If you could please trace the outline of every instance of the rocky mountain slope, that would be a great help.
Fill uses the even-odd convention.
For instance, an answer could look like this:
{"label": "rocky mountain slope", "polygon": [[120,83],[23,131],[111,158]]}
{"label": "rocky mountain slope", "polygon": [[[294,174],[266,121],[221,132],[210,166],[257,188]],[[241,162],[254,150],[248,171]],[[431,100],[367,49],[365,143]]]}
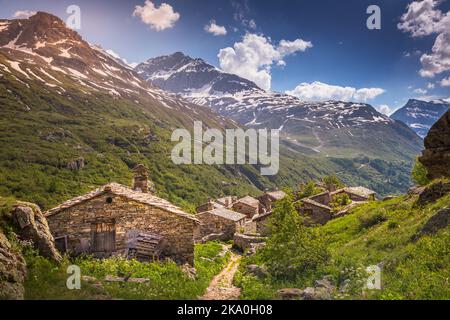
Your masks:
{"label": "rocky mountain slope", "polygon": [[391,115],[392,119],[398,120],[403,122],[416,132],[420,137],[424,138],[433,124],[450,108],[450,103],[443,100],[425,101],[410,99],[405,106],[401,108]]}
{"label": "rocky mountain slope", "polygon": [[235,75],[225,73],[199,59],[193,59],[179,52],[171,55],[154,58],[137,66],[135,70],[147,81],[166,90],[179,94],[197,104],[211,107],[219,113],[249,127],[261,128],[280,129],[287,145],[292,149],[303,154],[318,156],[353,158],[357,156],[381,157],[392,160],[397,159],[410,159],[421,151],[422,141],[415,133],[402,123],[394,120],[378,112],[368,104],[333,101],[321,103],[308,103],[289,95],[264,91],[251,82]]}

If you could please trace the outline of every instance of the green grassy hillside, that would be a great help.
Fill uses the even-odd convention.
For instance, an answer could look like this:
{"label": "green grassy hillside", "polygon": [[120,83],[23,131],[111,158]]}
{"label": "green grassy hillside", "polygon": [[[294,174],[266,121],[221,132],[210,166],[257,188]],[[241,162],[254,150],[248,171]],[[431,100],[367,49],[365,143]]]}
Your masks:
{"label": "green grassy hillside", "polygon": [[[158,194],[190,210],[209,196],[257,194],[265,188],[286,187],[296,187],[300,182],[336,173],[348,184],[362,184],[372,188],[383,194],[405,190],[409,184],[409,164],[401,161],[395,162],[335,159],[315,159],[283,149],[280,164],[280,175],[262,178],[257,167],[247,165],[241,166],[174,165],[169,158],[173,144],[169,139],[173,129],[181,127],[192,128],[193,119],[201,120],[211,127],[227,127],[232,125],[205,108],[198,107],[193,115],[168,110],[156,99],[145,96],[137,97],[135,101],[128,98],[121,98],[82,87],[73,79],[54,73],[65,89],[64,93],[52,90],[39,82],[27,79],[18,72],[4,74],[0,79],[0,142],[2,149],[0,156],[0,196],[14,196],[18,199],[37,203],[45,210],[63,201],[111,181],[127,184],[131,183],[131,168],[139,162],[149,166],[151,179],[155,182]],[[68,164],[81,157],[85,159],[84,169],[75,171],[68,169]],[[8,58],[0,53],[0,61],[6,66]]]}
{"label": "green grassy hillside", "polygon": [[[304,288],[312,285],[314,281],[329,274],[338,288],[348,278],[353,289],[345,294],[336,293],[336,299],[450,299],[450,226],[441,229],[434,235],[417,236],[425,223],[441,209],[450,206],[450,195],[448,194],[434,202],[421,207],[416,205],[417,196],[403,196],[387,201],[377,201],[353,209],[349,215],[331,221],[324,226],[316,228],[327,244],[330,257],[327,263],[313,270],[297,275],[296,280],[270,277],[261,280],[245,273],[245,265],[252,263],[264,265],[264,261],[258,254],[244,261],[240,272],[235,282],[242,287],[242,298],[247,299],[275,299],[277,289],[289,287]],[[382,290],[362,291],[362,285],[367,277],[364,271],[370,265],[381,265]]]}

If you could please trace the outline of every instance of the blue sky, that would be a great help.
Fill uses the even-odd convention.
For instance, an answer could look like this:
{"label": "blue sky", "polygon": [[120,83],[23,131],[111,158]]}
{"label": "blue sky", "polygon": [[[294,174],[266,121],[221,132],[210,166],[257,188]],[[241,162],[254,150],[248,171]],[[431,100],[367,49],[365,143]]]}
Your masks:
{"label": "blue sky", "polygon": [[[106,49],[111,49],[129,62],[142,62],[151,57],[181,51],[193,57],[200,57],[218,67],[226,66],[226,71],[241,73],[256,81],[262,77],[266,86],[275,91],[290,92],[304,98],[318,99],[315,94],[353,100],[361,99],[386,112],[402,106],[410,98],[450,98],[450,83],[450,68],[444,62],[424,76],[423,55],[431,55],[430,59],[444,60],[446,53],[438,52],[432,55],[432,48],[438,38],[449,33],[450,27],[450,1],[426,0],[415,1],[411,0],[382,1],[348,0],[285,1],[241,0],[229,1],[207,0],[178,0],[152,1],[145,6],[145,0],[124,1],[116,0],[32,0],[0,0],[0,18],[12,18],[17,11],[44,11],[52,13],[66,21],[68,15],[65,8],[76,3],[81,9],[81,29],[77,31],[89,42],[99,44]],[[407,21],[401,16],[408,11],[407,6],[414,2],[415,7],[435,15],[431,22],[437,26],[420,34],[417,30],[431,25],[412,12]],[[381,30],[369,30],[366,26],[367,6],[377,4],[381,10]],[[211,25],[211,20],[215,20],[217,35],[205,31],[205,25]],[[294,52],[282,51],[280,40],[285,40]],[[151,14],[148,18],[138,12],[134,14],[137,5]],[[244,59],[240,54],[249,52],[253,55]],[[364,88],[383,90],[379,91],[357,91]],[[271,53],[257,52],[266,48]],[[164,1],[166,10],[160,10]],[[403,21],[404,28],[397,27]],[[293,89],[303,83],[297,91]],[[422,1],[429,5],[422,7]],[[304,42],[293,42],[298,39]]]}

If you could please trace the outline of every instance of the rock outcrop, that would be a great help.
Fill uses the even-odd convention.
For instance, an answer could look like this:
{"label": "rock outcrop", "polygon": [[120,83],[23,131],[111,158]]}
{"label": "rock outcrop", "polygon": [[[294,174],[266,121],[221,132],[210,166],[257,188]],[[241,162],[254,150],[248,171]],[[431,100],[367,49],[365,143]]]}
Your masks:
{"label": "rock outcrop", "polygon": [[425,148],[422,155],[419,159],[422,164],[428,169],[428,179],[434,179],[444,177],[450,178],[450,109],[432,126],[424,142]]}
{"label": "rock outcrop", "polygon": [[26,203],[17,203],[14,207],[12,214],[14,222],[18,229],[18,234],[21,239],[26,240],[31,240],[38,251],[43,256],[58,262],[62,260],[62,258],[55,246],[54,239],[51,233],[46,219],[39,208],[35,205]]}
{"label": "rock outcrop", "polygon": [[11,300],[18,300],[24,298],[24,289],[23,285],[26,277],[26,266],[25,261],[20,252],[15,251],[6,237],[0,229],[0,300],[6,299]]}
{"label": "rock outcrop", "polygon": [[334,285],[331,282],[328,276],[327,276],[320,280],[316,280],[313,287],[308,287],[303,290],[295,288],[287,288],[278,290],[278,294],[281,299],[286,300],[333,300],[333,295],[336,289]]}
{"label": "rock outcrop", "polygon": [[447,227],[450,223],[450,207],[445,208],[440,210],[426,222],[420,231],[417,237],[419,237],[423,235],[434,235],[440,230]]}
{"label": "rock outcrop", "polygon": [[417,200],[416,204],[420,206],[426,205],[427,204],[432,203],[441,198],[447,194],[450,193],[450,182],[443,181],[439,181],[439,182],[431,184],[430,186],[427,186],[420,191],[418,200]]}

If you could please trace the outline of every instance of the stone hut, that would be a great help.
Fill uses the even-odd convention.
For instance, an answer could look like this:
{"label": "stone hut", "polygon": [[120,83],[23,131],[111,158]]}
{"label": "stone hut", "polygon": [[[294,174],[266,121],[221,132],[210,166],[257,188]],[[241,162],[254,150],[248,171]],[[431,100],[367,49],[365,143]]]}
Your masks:
{"label": "stone hut", "polygon": [[254,215],[258,214],[260,209],[260,201],[250,196],[247,196],[240,199],[235,203],[233,205],[233,210],[234,210],[247,216],[247,218],[251,219]]}
{"label": "stone hut", "polygon": [[347,194],[352,201],[361,202],[370,201],[375,200],[376,193],[373,191],[367,188],[360,186],[358,187],[348,187],[332,192],[331,193],[331,197],[332,197],[338,194],[345,193]]}
{"label": "stone hut", "polygon": [[244,227],[246,216],[240,213],[223,208],[214,208],[214,209],[196,214],[195,217],[201,222],[199,236],[203,238],[213,234],[218,236],[221,240],[225,241],[233,239],[234,233],[238,232]]}
{"label": "stone hut", "polygon": [[332,209],[328,206],[320,203],[309,198],[301,199],[302,206],[298,207],[298,211],[305,217],[305,225],[316,225],[318,224],[323,225],[333,218]]}
{"label": "stone hut", "polygon": [[258,197],[258,201],[259,200],[261,204],[260,213],[268,212],[272,212],[274,202],[283,199],[286,195],[287,194],[282,191],[278,191],[268,192],[266,191],[262,196]]}
{"label": "stone hut", "polygon": [[253,217],[252,222],[254,222],[255,226],[255,233],[259,234],[263,236],[268,236],[270,232],[269,228],[268,227],[269,219],[272,215],[272,212],[269,212],[265,213],[261,213]]}
{"label": "stone hut", "polygon": [[149,184],[143,181],[146,176],[141,167],[136,173],[133,189],[116,183],[110,183],[82,196],[69,200],[45,213],[51,232],[60,251],[69,253],[73,255],[90,254],[100,258],[117,255],[144,260],[162,259],[169,258],[180,264],[188,263],[193,265],[194,257],[194,234],[200,223],[198,219],[165,200],[157,197],[147,191]]}

